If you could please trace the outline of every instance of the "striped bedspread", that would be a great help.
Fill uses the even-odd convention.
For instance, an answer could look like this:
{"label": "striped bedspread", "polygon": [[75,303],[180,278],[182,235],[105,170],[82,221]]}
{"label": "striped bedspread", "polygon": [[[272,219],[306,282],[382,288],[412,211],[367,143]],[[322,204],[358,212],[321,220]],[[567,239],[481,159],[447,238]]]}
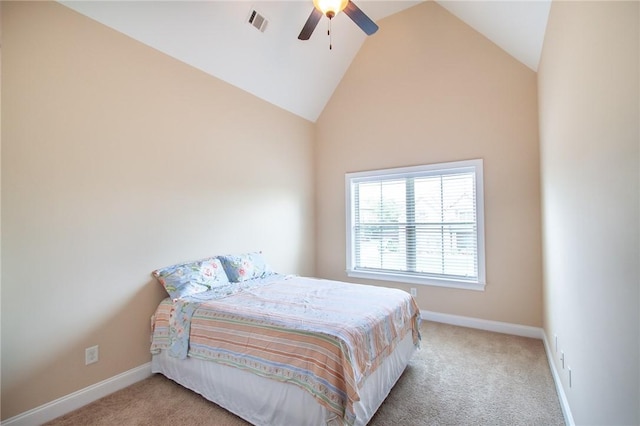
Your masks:
{"label": "striped bedspread", "polygon": [[247,286],[240,291],[217,299],[205,301],[165,299],[159,306],[152,320],[153,331],[151,353],[178,348],[173,355],[180,357],[181,343],[190,357],[208,360],[251,371],[259,375],[298,385],[313,395],[316,400],[351,424],[354,418],[352,404],[359,399],[359,389],[364,381],[407,334],[412,333],[415,345],[419,340],[419,310],[413,299],[402,290],[301,277],[280,276]]}

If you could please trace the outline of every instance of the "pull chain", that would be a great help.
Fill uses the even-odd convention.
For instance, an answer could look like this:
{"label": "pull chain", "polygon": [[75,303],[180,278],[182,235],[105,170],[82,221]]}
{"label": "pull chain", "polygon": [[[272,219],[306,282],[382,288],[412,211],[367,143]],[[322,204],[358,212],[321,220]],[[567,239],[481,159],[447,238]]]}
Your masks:
{"label": "pull chain", "polygon": [[329,49],[332,50],[332,42],[331,25],[332,19],[329,19],[328,26],[328,34],[330,43],[329,44]]}

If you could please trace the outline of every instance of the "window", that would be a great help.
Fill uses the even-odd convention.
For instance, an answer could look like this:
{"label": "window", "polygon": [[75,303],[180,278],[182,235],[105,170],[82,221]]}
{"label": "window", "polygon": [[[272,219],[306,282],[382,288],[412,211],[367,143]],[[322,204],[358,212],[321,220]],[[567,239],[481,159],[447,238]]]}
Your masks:
{"label": "window", "polygon": [[363,278],[471,289],[483,290],[485,284],[482,167],[482,159],[459,162],[346,174],[347,226],[347,272],[349,276]]}

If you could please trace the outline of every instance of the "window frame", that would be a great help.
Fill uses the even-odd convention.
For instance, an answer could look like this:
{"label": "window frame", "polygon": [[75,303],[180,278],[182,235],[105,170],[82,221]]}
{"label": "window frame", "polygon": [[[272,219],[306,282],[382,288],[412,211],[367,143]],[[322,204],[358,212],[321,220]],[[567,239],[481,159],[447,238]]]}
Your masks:
{"label": "window frame", "polygon": [[[484,291],[486,280],[484,218],[483,160],[479,159],[396,168],[347,173],[345,175],[346,231],[346,272],[349,277],[398,282],[403,283]],[[396,271],[391,272],[364,270],[355,269],[355,250],[353,221],[355,214],[355,207],[352,199],[353,185],[360,182],[388,180],[394,178],[402,179],[402,178],[451,174],[457,172],[471,172],[475,173],[476,232],[477,252],[477,280],[465,280],[447,277],[438,277],[410,272],[404,273]]]}

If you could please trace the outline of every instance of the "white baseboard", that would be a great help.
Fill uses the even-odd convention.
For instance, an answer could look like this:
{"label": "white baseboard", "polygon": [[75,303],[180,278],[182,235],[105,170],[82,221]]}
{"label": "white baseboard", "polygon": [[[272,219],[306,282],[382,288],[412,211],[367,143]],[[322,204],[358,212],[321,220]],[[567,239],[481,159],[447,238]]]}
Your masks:
{"label": "white baseboard", "polygon": [[151,376],[151,364],[147,363],[90,386],[8,419],[1,424],[4,426],[29,426],[42,424],[61,416],[110,394]]}
{"label": "white baseboard", "polygon": [[508,323],[447,314],[421,310],[421,316],[425,320],[478,329],[526,337],[541,339],[543,343],[550,368],[565,421],[568,426],[575,426],[569,404],[553,360],[551,351],[544,330],[541,328]]}
{"label": "white baseboard", "polygon": [[543,341],[548,361],[559,399],[561,407],[565,420],[566,425],[571,426],[575,426],[575,422],[572,415],[568,401],[553,359],[553,352],[547,338],[546,333],[543,333]]}
{"label": "white baseboard", "polygon": [[421,310],[421,315],[423,319],[430,321],[438,322],[465,327],[479,329],[483,330],[532,338],[542,339],[544,335],[542,328],[522,325],[482,319],[434,312],[431,311]]}

